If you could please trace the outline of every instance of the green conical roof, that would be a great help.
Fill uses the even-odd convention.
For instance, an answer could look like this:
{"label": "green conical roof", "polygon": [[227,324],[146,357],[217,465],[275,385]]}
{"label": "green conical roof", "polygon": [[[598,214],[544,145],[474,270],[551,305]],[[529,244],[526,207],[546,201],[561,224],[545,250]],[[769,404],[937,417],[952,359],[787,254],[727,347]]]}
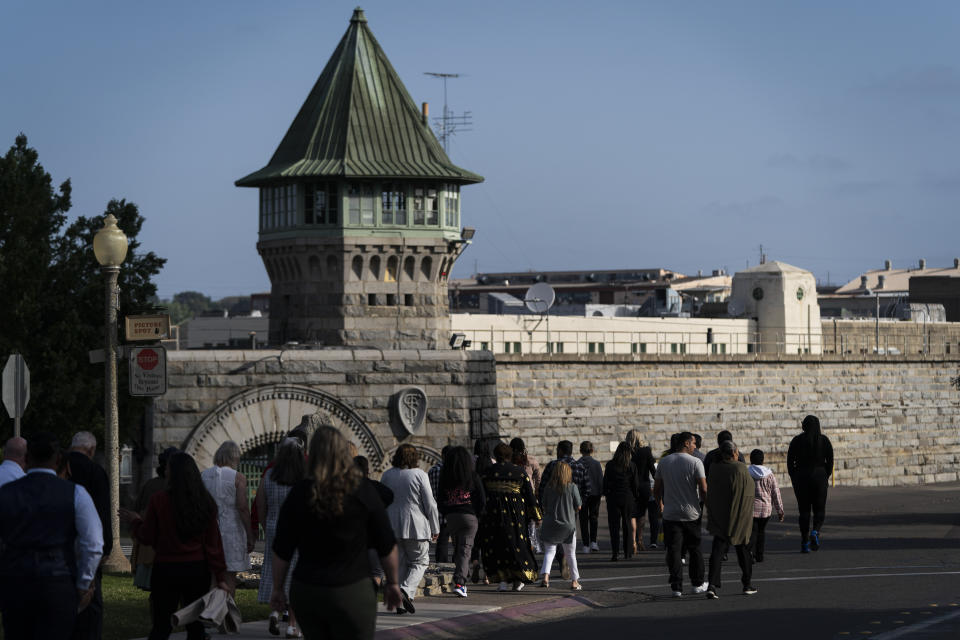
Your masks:
{"label": "green conical roof", "polygon": [[462,183],[482,182],[483,177],[456,166],[450,161],[370,30],[362,9],[356,8],[347,30],[267,166],[236,181],[237,186],[260,186],[292,178],[413,178],[442,179]]}

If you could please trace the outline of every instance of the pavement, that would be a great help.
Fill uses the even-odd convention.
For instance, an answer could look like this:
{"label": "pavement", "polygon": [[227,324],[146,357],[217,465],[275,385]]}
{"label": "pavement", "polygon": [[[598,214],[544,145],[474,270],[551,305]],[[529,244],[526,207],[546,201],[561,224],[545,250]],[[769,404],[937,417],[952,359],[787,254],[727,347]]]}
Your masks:
{"label": "pavement", "polygon": [[[928,639],[960,638],[960,483],[921,486],[871,488],[831,487],[822,548],[818,553],[800,554],[793,492],[785,490],[786,522],[768,524],[766,561],[755,566],[754,583],[761,592],[754,596],[741,595],[736,560],[725,563],[720,601],[686,593],[681,599],[671,598],[662,549],[643,551],[630,561],[611,562],[605,515],[600,516],[600,544],[604,552],[577,556],[584,592],[571,592],[555,564],[549,591],[530,584],[521,592],[497,593],[495,585],[469,585],[468,599],[449,594],[416,598],[417,614],[403,616],[382,610],[378,613],[377,638],[458,638],[513,637],[521,623],[525,640],[639,631],[652,638],[676,636],[678,619],[711,631],[711,638],[743,638],[745,622],[756,631],[771,630],[779,638],[848,638],[852,637]],[[244,623],[239,638],[268,638],[266,621]],[[704,534],[703,555],[709,556],[710,537]]]}

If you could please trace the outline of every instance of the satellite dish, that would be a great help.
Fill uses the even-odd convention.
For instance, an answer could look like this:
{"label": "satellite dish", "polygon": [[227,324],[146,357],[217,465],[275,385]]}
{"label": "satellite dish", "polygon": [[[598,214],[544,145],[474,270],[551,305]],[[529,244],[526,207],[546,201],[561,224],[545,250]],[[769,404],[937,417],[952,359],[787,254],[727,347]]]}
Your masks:
{"label": "satellite dish", "polygon": [[545,313],[548,309],[552,307],[555,301],[555,292],[552,286],[544,282],[539,282],[530,287],[525,294],[524,301],[527,308],[534,313]]}
{"label": "satellite dish", "polygon": [[728,315],[732,317],[739,317],[745,312],[745,308],[743,302],[738,299],[732,299],[728,301],[727,309]]}

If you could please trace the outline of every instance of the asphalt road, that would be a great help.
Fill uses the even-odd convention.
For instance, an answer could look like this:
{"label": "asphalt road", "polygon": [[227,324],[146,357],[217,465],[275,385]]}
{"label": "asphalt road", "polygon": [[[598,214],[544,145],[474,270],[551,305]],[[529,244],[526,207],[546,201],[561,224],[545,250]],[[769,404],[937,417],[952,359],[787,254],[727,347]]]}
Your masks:
{"label": "asphalt road", "polygon": [[[795,502],[791,490],[784,491],[786,522],[768,524],[766,561],[755,566],[753,582],[760,592],[751,596],[742,595],[734,552],[724,567],[722,589],[718,601],[691,594],[687,576],[683,598],[671,597],[662,550],[642,552],[632,561],[610,562],[609,542],[605,539],[605,514],[601,514],[601,554],[578,555],[585,595],[598,605],[571,617],[542,623],[528,623],[514,630],[500,630],[489,638],[521,637],[525,639],[588,638],[612,632],[646,638],[792,638],[812,639],[829,638],[960,638],[960,483],[914,487],[870,488],[831,488],[821,550],[801,555]],[[566,587],[555,564],[552,591]],[[711,537],[705,533],[702,547],[708,562]]]}

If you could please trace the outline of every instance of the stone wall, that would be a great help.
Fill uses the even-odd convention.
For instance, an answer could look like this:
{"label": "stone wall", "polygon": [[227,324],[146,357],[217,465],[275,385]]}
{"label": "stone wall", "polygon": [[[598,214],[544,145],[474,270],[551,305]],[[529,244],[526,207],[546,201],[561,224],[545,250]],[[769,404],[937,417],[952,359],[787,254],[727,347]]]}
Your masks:
{"label": "stone wall", "polygon": [[[448,442],[469,443],[471,429],[495,431],[497,420],[494,362],[491,353],[448,350],[438,351],[340,350],[214,350],[169,352],[168,357],[168,393],[154,400],[151,416],[154,438],[153,451],[169,446],[183,447],[197,458],[200,467],[209,466],[216,448],[225,440],[235,440],[245,452],[280,439],[306,415],[316,415],[344,431],[370,459],[372,468],[388,466],[391,452],[401,442],[411,442],[420,448],[423,458],[431,464]],[[391,396],[408,387],[420,387],[426,394],[428,407],[423,430],[410,435],[400,427],[391,408]]]}
{"label": "stone wall", "polygon": [[[880,353],[903,354],[911,354],[956,357],[960,354],[960,323],[952,322],[930,322],[900,321],[882,318],[879,323]],[[877,325],[875,319],[847,320],[825,319],[821,322],[824,353],[869,354],[874,353],[877,347],[876,340]]]}
{"label": "stone wall", "polygon": [[847,485],[894,485],[960,480],[960,361],[957,357],[821,356],[812,357],[768,356],[687,357],[672,359],[668,356],[518,356],[497,354],[497,384],[500,430],[504,437],[523,436],[530,450],[543,461],[553,459],[555,443],[561,439],[593,441],[601,461],[610,458],[609,443],[621,439],[630,428],[639,428],[657,453],[666,448],[671,434],[685,429],[703,435],[705,449],[714,448],[716,432],[727,428],[747,455],[752,448],[761,448],[783,484],[790,484],[785,472],[785,457],[791,437],[800,432],[799,423],[807,413],[817,414],[836,451],[835,483]]}

